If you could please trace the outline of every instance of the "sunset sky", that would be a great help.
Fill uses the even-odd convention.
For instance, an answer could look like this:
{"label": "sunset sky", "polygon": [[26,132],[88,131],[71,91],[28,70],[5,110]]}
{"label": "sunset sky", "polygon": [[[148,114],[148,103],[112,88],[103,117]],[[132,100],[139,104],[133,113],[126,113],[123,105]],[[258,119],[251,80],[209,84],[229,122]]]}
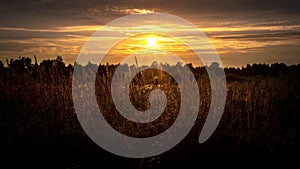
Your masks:
{"label": "sunset sky", "polygon": [[208,36],[222,60],[224,66],[243,66],[247,64],[258,63],[269,63],[282,62],[288,64],[300,64],[300,2],[296,0],[275,0],[271,1],[251,0],[187,0],[183,1],[167,0],[92,0],[88,1],[80,0],[74,0],[70,1],[64,0],[2,0],[0,4],[0,60],[15,58],[22,56],[32,57],[36,55],[39,61],[50,58],[54,58],[58,55],[63,56],[66,63],[74,63],[82,47],[92,34],[106,24],[120,17],[131,14],[159,12],[172,14],[183,18],[189,21],[195,25]]}

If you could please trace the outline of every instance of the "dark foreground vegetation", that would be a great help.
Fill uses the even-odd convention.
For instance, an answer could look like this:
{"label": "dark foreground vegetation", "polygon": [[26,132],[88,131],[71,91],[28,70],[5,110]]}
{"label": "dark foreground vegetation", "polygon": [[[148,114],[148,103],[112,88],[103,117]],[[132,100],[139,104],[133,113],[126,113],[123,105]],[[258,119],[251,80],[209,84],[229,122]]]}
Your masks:
{"label": "dark foreground vegetation", "polygon": [[[205,67],[194,67],[190,64],[184,66],[189,66],[193,72],[199,85],[201,101],[198,119],[188,136],[180,143],[168,152],[158,156],[142,159],[133,159],[116,156],[100,148],[85,134],[78,121],[73,106],[72,95],[72,81],[73,65],[66,66],[61,57],[54,60],[46,60],[40,63],[32,62],[30,58],[23,58],[8,61],[6,68],[0,61],[0,152],[2,164],[7,164],[9,169],[14,166],[48,168],[172,168],[230,167],[239,168],[274,167],[281,166],[289,169],[295,163],[299,149],[296,140],[297,133],[296,129],[297,124],[296,115],[300,108],[300,65],[287,66],[283,64],[277,64],[268,65],[260,64],[248,65],[242,68],[225,68],[227,83],[227,97],[225,109],[222,119],[217,129],[210,139],[202,144],[198,143],[199,134],[209,109],[210,99],[210,86]],[[176,117],[180,102],[174,79],[164,72],[153,69],[144,71],[142,75],[136,76],[133,80],[130,87],[130,97],[133,105],[139,110],[145,110],[150,107],[147,98],[147,94],[156,87],[165,91],[168,99],[167,107],[163,117],[149,124],[136,124],[121,117],[115,110],[110,94],[110,82],[117,65],[107,65],[99,65],[96,81],[96,92],[99,108],[103,113],[108,122],[118,131],[134,137],[145,137],[158,134],[170,126]],[[96,65],[88,64],[87,67],[94,69]],[[131,70],[133,66],[121,65]],[[177,65],[173,68],[179,67],[184,65]],[[215,64],[211,66],[219,66]]]}

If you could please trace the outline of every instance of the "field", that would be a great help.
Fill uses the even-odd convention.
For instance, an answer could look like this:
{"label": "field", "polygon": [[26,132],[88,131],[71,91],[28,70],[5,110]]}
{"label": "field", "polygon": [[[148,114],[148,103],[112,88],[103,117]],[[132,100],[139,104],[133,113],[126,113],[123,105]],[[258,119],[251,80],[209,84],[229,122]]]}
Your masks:
{"label": "field", "polygon": [[[143,159],[133,159],[116,156],[100,148],[85,134],[78,121],[75,113],[72,98],[72,85],[73,65],[65,65],[61,57],[54,60],[45,60],[39,64],[32,62],[30,58],[23,58],[7,61],[7,68],[0,62],[0,128],[1,132],[0,145],[1,160],[12,166],[17,165],[44,168],[85,168],[93,166],[101,168],[201,168],[201,166],[212,167],[237,167],[242,168],[283,166],[288,168],[297,162],[294,154],[299,152],[297,140],[297,124],[296,115],[299,111],[300,91],[300,64],[288,66],[276,63],[271,65],[259,64],[248,65],[242,68],[225,68],[227,83],[227,96],[225,110],[220,123],[212,137],[203,144],[198,143],[199,134],[205,121],[211,100],[210,96],[211,92],[209,80],[205,67],[193,67],[190,63],[188,65],[194,74],[198,84],[200,97],[200,110],[195,124],[191,131],[185,139],[171,150],[161,155]],[[166,109],[162,116],[153,122],[144,124],[135,123],[124,118],[118,113],[112,101],[110,91],[110,85],[113,74],[117,65],[99,65],[96,81],[96,94],[99,108],[109,123],[118,131],[129,136],[140,137],[147,137],[156,135],[167,129],[175,121],[180,105],[180,94],[177,89],[177,85],[173,78],[163,71],[152,69],[146,70],[136,76],[130,84],[130,98],[133,105],[139,110],[145,110],[149,108],[148,96],[150,91],[156,88],[165,91],[168,100]],[[88,64],[89,69],[97,69],[96,65]],[[86,67],[82,72],[83,76],[88,72]],[[177,64],[174,69],[180,69]],[[130,67],[126,65],[129,72]]]}

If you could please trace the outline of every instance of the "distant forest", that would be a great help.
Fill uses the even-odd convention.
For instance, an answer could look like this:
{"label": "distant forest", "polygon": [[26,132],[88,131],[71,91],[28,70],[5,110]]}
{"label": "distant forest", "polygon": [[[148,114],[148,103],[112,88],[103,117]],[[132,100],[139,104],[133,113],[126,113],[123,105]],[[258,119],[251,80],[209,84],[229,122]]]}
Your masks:
{"label": "distant forest", "polygon": [[[227,84],[227,96],[225,110],[220,124],[211,138],[205,144],[199,144],[197,139],[209,109],[211,91],[209,81],[205,67],[195,67],[191,64],[183,65],[174,65],[173,67],[189,66],[197,81],[201,100],[198,118],[191,132],[180,144],[173,149],[159,156],[145,159],[124,159],[111,154],[105,151],[92,142],[82,129],[74,111],[72,96],[72,78],[74,66],[65,64],[62,57],[50,60],[45,60],[39,63],[28,58],[24,57],[14,60],[8,60],[6,67],[0,60],[0,128],[1,132],[0,141],[0,155],[12,165],[18,161],[23,161],[25,166],[35,166],[33,159],[47,163],[48,167],[65,168],[78,168],[100,163],[111,168],[119,168],[125,166],[129,168],[181,168],[186,165],[190,168],[203,165],[211,167],[238,167],[242,164],[253,167],[287,166],[296,162],[294,153],[298,153],[300,149],[296,140],[298,122],[296,116],[300,109],[300,64],[288,66],[282,63],[268,64],[254,64],[239,68],[224,68]],[[110,94],[110,82],[117,65],[104,64],[98,67],[90,63],[84,66],[98,69],[96,80],[96,93],[99,107],[105,117],[116,130],[130,136],[141,137],[156,135],[165,130],[173,123],[180,105],[179,95],[176,90],[176,83],[167,73],[153,69],[143,72],[144,76],[136,76],[131,84],[130,97],[133,105],[140,110],[146,110],[149,106],[147,100],[147,94],[156,87],[165,91],[169,101],[163,117],[149,124],[136,124],[121,117],[114,106]],[[89,73],[84,71],[89,69],[82,69],[82,74]],[[214,63],[207,67],[219,65]],[[130,65],[126,65],[130,72]]]}
{"label": "distant forest", "polygon": [[[298,79],[299,75],[299,70],[300,64],[287,66],[286,64],[282,63],[275,63],[270,65],[268,64],[258,64],[254,63],[253,65],[248,64],[241,68],[237,67],[225,67],[224,69],[226,76],[227,81],[238,81],[243,79],[247,77],[270,77],[287,76],[293,76]],[[49,73],[50,69],[56,69],[62,71],[66,73],[72,73],[73,67],[71,64],[67,65],[63,62],[63,57],[59,56],[55,59],[51,59],[45,60],[38,64],[36,57],[34,63],[31,58],[27,57],[21,57],[18,59],[11,59],[6,61],[7,66],[5,67],[3,62],[0,60],[0,68],[2,73],[6,71],[13,71],[21,73],[27,73],[31,74],[33,78],[38,75],[38,69],[40,71],[44,70]],[[206,71],[204,66],[200,66],[196,67],[190,63],[186,65],[194,72],[196,79],[200,75],[204,75]],[[216,62],[209,66],[219,66]],[[119,65],[108,65],[111,67],[115,67]],[[101,64],[100,67],[107,66],[107,65]],[[90,67],[93,64],[89,63]]]}

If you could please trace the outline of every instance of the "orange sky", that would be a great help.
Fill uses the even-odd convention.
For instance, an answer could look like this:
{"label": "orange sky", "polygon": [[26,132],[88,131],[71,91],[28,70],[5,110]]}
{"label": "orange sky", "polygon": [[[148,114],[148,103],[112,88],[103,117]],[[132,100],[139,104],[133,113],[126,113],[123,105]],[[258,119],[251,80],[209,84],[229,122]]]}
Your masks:
{"label": "orange sky", "polygon": [[[202,65],[201,61],[198,58],[191,48],[178,39],[168,36],[160,34],[156,34],[142,33],[128,38],[123,40],[114,46],[113,46],[111,50],[107,53],[102,61],[102,63],[110,62],[115,63],[120,63],[127,56],[136,54],[139,58],[139,60],[143,60],[142,56],[148,55],[160,57],[163,57],[168,55],[169,52],[177,56],[187,63],[193,62],[194,65]],[[149,44],[151,39],[155,40],[154,45]],[[152,64],[150,63],[144,62],[141,64]],[[176,64],[175,62],[171,64]]]}
{"label": "orange sky", "polygon": [[[188,0],[189,3],[166,1],[165,4],[161,4],[156,1],[149,1],[103,2],[100,0],[96,2],[74,0],[72,7],[65,1],[48,0],[50,1],[37,1],[34,3],[27,3],[3,1],[0,2],[0,13],[2,17],[0,19],[0,60],[4,62],[7,59],[13,59],[22,56],[32,57],[37,56],[39,61],[51,58],[55,58],[59,55],[63,57],[66,63],[74,63],[81,49],[90,36],[104,25],[120,17],[131,14],[159,12],[164,12],[179,16],[191,22],[204,32],[214,46],[223,62],[224,66],[243,66],[247,64],[258,63],[269,63],[282,62],[288,64],[295,64],[300,63],[300,20],[297,13],[296,6],[288,3],[281,4],[277,1],[271,4],[256,0],[250,3],[231,0],[225,2],[221,1],[213,1],[209,3],[204,0],[196,0]],[[159,39],[157,45],[164,45],[165,48],[172,48],[173,50],[184,50],[180,47],[174,47],[175,44],[166,46],[163,42],[163,39]],[[106,37],[108,41],[118,37],[118,28],[112,28],[116,32]],[[196,39],[192,34],[181,38],[189,39],[190,42]],[[129,49],[121,49],[126,52]],[[135,45],[139,45],[138,41]]]}

